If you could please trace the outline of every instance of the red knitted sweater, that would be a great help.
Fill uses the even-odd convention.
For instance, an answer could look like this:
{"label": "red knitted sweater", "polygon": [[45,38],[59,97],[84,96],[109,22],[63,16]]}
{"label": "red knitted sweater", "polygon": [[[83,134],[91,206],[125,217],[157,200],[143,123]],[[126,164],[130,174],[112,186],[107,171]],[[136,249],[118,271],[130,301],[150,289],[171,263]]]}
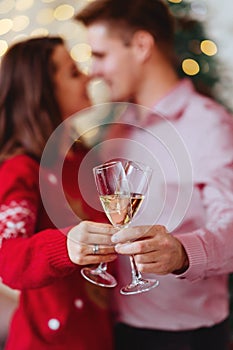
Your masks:
{"label": "red knitted sweater", "polygon": [[[23,155],[18,155],[4,162],[0,168],[0,235],[1,239],[0,260],[0,275],[4,283],[11,287],[21,291],[20,302],[11,324],[6,349],[11,350],[112,350],[111,320],[107,305],[107,289],[95,286],[84,280],[80,273],[80,268],[72,263],[68,257],[66,245],[66,230],[60,231],[53,227],[43,207],[40,195],[39,182],[39,164],[30,157]],[[53,192],[53,204],[64,214],[64,206],[58,202],[56,196],[59,196],[59,191],[56,191],[56,178],[45,172],[48,183]],[[67,179],[70,187],[70,176],[64,176],[64,188],[66,186]],[[69,163],[68,169],[72,169]],[[49,183],[53,179],[53,184]]]}

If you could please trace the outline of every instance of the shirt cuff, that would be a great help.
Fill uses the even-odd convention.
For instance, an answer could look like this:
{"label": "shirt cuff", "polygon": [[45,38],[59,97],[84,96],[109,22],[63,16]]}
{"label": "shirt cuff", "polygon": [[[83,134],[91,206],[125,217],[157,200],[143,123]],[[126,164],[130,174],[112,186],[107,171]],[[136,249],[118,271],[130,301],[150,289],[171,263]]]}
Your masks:
{"label": "shirt cuff", "polygon": [[182,244],[187,254],[189,261],[189,267],[185,272],[181,274],[176,276],[176,278],[184,279],[188,279],[190,281],[194,282],[202,279],[205,277],[204,272],[207,266],[207,258],[205,250],[202,241],[200,237],[201,231],[197,230],[187,234],[176,234],[174,235]]}

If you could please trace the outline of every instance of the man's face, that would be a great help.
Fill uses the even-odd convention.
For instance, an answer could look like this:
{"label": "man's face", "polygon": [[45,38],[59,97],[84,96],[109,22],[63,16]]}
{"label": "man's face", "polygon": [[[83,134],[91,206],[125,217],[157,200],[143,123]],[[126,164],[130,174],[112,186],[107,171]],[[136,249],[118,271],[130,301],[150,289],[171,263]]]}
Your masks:
{"label": "man's face", "polygon": [[91,75],[94,79],[98,77],[104,79],[110,90],[110,99],[115,102],[122,101],[128,101],[135,96],[138,83],[139,69],[136,52],[133,46],[126,46],[120,36],[120,34],[116,31],[110,33],[111,29],[108,29],[104,23],[94,23],[88,27],[88,39],[92,48],[93,62]]}

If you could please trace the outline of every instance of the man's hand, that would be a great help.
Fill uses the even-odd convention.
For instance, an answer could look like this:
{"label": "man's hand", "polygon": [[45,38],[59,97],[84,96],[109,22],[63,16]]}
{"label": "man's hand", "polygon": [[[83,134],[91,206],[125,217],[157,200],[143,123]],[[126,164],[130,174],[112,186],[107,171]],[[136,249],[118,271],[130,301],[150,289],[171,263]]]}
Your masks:
{"label": "man's hand", "polygon": [[152,273],[164,275],[171,273],[179,274],[185,271],[188,267],[188,258],[184,248],[179,240],[167,232],[166,227],[159,225],[155,225],[153,226],[141,226],[123,229],[115,233],[112,237],[112,241],[116,244],[115,249],[117,253],[125,255],[134,255],[139,271],[147,273]]}

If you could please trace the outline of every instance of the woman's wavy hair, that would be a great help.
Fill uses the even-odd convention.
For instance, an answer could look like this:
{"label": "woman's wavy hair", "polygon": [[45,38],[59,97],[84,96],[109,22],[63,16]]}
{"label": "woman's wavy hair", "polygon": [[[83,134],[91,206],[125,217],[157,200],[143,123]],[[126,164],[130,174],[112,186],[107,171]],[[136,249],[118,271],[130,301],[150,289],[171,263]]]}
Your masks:
{"label": "woman's wavy hair", "polygon": [[52,55],[55,49],[58,45],[64,45],[63,38],[57,37],[46,37],[32,38],[12,45],[4,55],[0,68],[0,162],[13,155],[19,153],[26,153],[39,161],[46,143],[52,133],[62,121],[60,110],[54,94],[55,87],[53,78],[57,68],[52,59]]}

